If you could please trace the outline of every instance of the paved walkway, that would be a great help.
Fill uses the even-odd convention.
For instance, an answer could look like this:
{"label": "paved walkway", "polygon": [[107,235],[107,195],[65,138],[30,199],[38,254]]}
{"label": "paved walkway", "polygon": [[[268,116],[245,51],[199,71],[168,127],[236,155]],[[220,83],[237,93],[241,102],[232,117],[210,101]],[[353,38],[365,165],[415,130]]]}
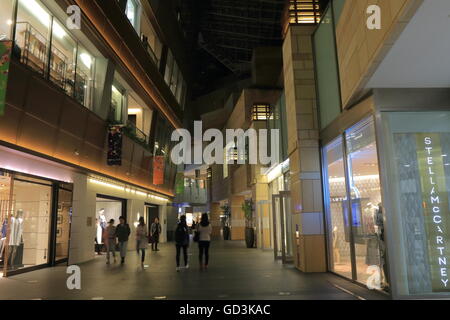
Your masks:
{"label": "paved walkway", "polygon": [[179,273],[175,272],[175,249],[173,244],[163,244],[159,252],[147,251],[146,267],[141,267],[136,252],[129,252],[125,266],[118,264],[105,265],[105,256],[99,256],[93,261],[80,265],[82,272],[82,290],[68,290],[66,286],[67,275],[65,265],[31,272],[0,280],[0,300],[15,299],[89,299],[111,299],[115,300],[130,299],[162,299],[177,300],[186,299],[227,300],[256,299],[260,300],[273,299],[340,299],[358,299],[352,293],[367,299],[386,299],[383,295],[369,291],[331,274],[303,274],[291,266],[283,266],[279,261],[274,261],[272,252],[264,252],[258,249],[246,249],[243,242],[219,241],[212,243],[209,271],[200,271],[198,267],[196,244],[190,248],[190,268]]}

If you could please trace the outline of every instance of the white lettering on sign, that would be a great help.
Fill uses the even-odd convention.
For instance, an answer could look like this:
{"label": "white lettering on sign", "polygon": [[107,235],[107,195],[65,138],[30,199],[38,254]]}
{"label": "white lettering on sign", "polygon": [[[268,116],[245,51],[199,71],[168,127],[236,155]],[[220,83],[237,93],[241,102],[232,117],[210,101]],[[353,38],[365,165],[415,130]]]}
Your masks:
{"label": "white lettering on sign", "polygon": [[439,268],[437,273],[439,276],[441,281],[445,288],[447,288],[449,279],[447,269],[447,258],[445,255],[446,248],[443,233],[443,221],[441,213],[442,209],[440,196],[437,192],[435,187],[437,180],[435,177],[435,172],[433,166],[436,162],[433,153],[434,148],[433,143],[433,139],[430,137],[425,137],[424,140],[425,146],[425,150],[428,156],[426,159],[427,170],[425,171],[430,182],[429,190],[423,190],[429,194],[429,201],[431,212],[428,212],[433,215],[432,220],[433,221],[436,233],[435,240],[430,243],[435,243],[435,249],[438,254],[435,258],[438,268]]}

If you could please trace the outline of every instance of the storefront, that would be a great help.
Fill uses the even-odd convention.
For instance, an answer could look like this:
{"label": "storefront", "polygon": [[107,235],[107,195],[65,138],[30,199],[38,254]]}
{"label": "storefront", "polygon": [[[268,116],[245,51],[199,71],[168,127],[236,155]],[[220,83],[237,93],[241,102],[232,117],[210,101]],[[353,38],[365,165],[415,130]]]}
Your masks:
{"label": "storefront", "polygon": [[289,160],[287,160],[273,168],[266,174],[268,181],[268,196],[270,204],[270,218],[272,246],[275,259],[280,259],[284,263],[288,263],[293,261],[293,237],[292,216],[290,190],[290,181]]}
{"label": "storefront", "polygon": [[96,218],[95,251],[99,254],[106,250],[103,237],[105,230],[109,222],[113,219],[115,224],[119,224],[119,217],[124,216],[126,219],[127,213],[127,200],[110,196],[98,194],[96,198]]}
{"label": "storefront", "polygon": [[[326,215],[329,270],[370,288],[388,291],[395,299],[412,298],[448,297],[450,290],[448,263],[450,243],[449,195],[450,187],[450,115],[448,92],[442,89],[420,89],[416,90],[388,89],[374,90],[375,94],[339,118],[340,125],[346,124],[345,128],[339,129],[332,125],[322,133],[322,142],[324,201]],[[338,132],[333,138],[332,130]]]}
{"label": "storefront", "polygon": [[380,276],[381,287],[386,287],[388,283],[388,273],[386,269],[386,255],[384,239],[384,221],[382,206],[375,126],[373,117],[369,116],[346,130],[344,134],[326,145],[323,150],[325,204],[327,221],[329,262],[329,269],[338,274],[367,285],[369,277],[375,273]]}
{"label": "storefront", "polygon": [[0,257],[0,264],[3,268],[3,276],[7,276],[68,261],[72,214],[72,201],[73,185],[68,183],[46,179],[2,169],[0,169],[0,218],[1,222]]}

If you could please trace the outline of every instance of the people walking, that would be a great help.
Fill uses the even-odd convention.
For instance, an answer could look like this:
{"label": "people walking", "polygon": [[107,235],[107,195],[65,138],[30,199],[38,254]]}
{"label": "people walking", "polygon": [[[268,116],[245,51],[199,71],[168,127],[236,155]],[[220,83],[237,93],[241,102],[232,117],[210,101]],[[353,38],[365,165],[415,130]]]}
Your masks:
{"label": "people walking", "polygon": [[[200,223],[197,226],[198,237],[199,241],[198,240],[199,252],[199,261],[201,269],[207,269],[209,262],[209,251],[212,231],[212,227],[209,221],[208,214],[203,212]],[[203,264],[203,255],[205,259]]]}
{"label": "people walking", "polygon": [[116,257],[115,253],[116,247],[116,227],[114,226],[115,220],[111,219],[108,224],[109,225],[105,228],[104,237],[104,243],[106,244],[107,254],[107,264],[110,264],[110,254],[111,252],[114,260],[114,264],[116,261]]}
{"label": "people walking", "polygon": [[129,236],[131,232],[129,225],[126,222],[125,218],[123,216],[119,217],[120,224],[116,226],[116,236],[118,240],[121,259],[121,264],[124,264],[127,250],[127,247]]}
{"label": "people walking", "polygon": [[183,251],[185,269],[189,267],[188,262],[188,255],[187,251],[189,244],[189,229],[186,222],[186,216],[182,215],[178,224],[175,231],[176,253],[176,262],[177,266],[176,269],[178,273],[180,270],[180,258],[181,248]]}
{"label": "people walking", "polygon": [[162,231],[161,224],[159,223],[159,219],[156,217],[150,228],[151,236],[152,247],[152,251],[159,251],[158,247],[159,239],[160,235]]}
{"label": "people walking", "polygon": [[136,229],[136,239],[138,244],[138,248],[141,252],[142,256],[141,257],[141,264],[143,265],[145,260],[145,256],[146,250],[148,243],[148,234],[147,227],[142,216],[139,219],[139,224]]}

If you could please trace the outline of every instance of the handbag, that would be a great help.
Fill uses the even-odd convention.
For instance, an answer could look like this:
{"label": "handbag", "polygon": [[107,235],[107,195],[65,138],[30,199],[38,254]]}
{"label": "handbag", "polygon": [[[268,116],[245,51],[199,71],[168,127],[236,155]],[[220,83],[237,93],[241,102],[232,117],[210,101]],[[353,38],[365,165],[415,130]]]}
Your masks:
{"label": "handbag", "polygon": [[199,242],[200,238],[200,233],[197,231],[195,231],[193,239],[194,242]]}

